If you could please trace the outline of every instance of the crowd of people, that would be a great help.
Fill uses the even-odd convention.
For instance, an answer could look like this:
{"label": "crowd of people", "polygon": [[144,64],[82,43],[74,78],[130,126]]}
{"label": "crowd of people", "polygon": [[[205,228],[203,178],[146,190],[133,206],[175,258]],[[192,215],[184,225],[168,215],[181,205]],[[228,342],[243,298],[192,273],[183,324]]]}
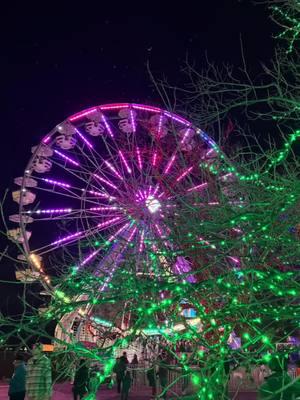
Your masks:
{"label": "crowd of people", "polygon": [[[52,395],[52,383],[51,361],[42,350],[42,345],[36,345],[32,351],[32,355],[26,366],[22,356],[17,355],[14,361],[14,373],[10,381],[8,396],[10,400],[24,400],[26,395],[26,400],[50,400]],[[138,371],[144,371],[146,368],[146,373],[148,384],[151,388],[151,394],[154,399],[157,395],[158,387],[160,387],[160,398],[165,399],[167,398],[169,371],[178,367],[173,364],[169,354],[165,350],[161,350],[156,358],[152,358],[150,363],[145,369],[145,365],[140,363],[136,354],[133,357],[131,361],[128,360],[127,353],[123,352],[122,356],[117,358],[112,372],[116,382],[116,390],[120,395],[120,400],[128,400],[131,388],[134,382],[137,378]],[[273,357],[268,366],[271,372],[265,379],[258,391],[260,400],[270,399],[271,400],[292,400],[300,398],[300,383],[299,378],[294,380],[288,375],[288,359],[285,355]],[[94,396],[98,389],[98,380],[93,386],[93,375],[85,359],[79,359],[73,381],[73,396],[74,400],[83,399],[89,394],[94,393]],[[229,380],[230,368],[230,361],[224,364],[224,372]],[[113,378],[109,376],[110,387],[113,387]]]}

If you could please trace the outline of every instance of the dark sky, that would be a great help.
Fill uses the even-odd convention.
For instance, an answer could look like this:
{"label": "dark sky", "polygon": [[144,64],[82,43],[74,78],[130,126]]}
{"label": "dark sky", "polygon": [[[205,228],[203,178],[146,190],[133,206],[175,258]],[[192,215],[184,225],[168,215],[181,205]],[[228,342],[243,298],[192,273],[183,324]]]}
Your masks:
{"label": "dark sky", "polygon": [[[160,105],[159,96],[152,87],[146,67],[148,61],[156,77],[165,77],[178,84],[182,84],[186,79],[180,72],[187,54],[199,67],[203,66],[206,50],[210,59],[218,63],[225,62],[238,66],[241,62],[240,34],[243,40],[246,57],[250,68],[256,70],[261,61],[268,62],[273,52],[274,42],[271,38],[274,28],[263,6],[256,6],[250,1],[226,0],[187,1],[185,9],[183,1],[178,8],[163,10],[150,3],[145,4],[147,12],[139,14],[139,9],[119,9],[116,1],[112,10],[106,11],[98,1],[98,8],[90,2],[82,3],[77,9],[74,3],[61,2],[59,7],[50,6],[51,2],[40,2],[40,8],[32,8],[28,2],[11,3],[2,13],[1,39],[2,73],[2,112],[1,180],[0,189],[2,194],[6,187],[12,187],[12,178],[22,175],[32,147],[54,126],[69,115],[93,105],[115,102],[139,102]],[[7,276],[3,262],[0,276]],[[12,204],[10,195],[8,201]]]}

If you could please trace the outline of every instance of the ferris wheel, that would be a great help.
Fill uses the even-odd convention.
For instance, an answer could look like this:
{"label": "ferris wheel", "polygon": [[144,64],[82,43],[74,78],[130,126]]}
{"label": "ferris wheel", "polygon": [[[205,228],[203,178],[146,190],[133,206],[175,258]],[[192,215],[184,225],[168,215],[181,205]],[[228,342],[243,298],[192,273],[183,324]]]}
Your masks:
{"label": "ferris wheel", "polygon": [[[111,276],[122,261],[122,257],[130,252],[136,259],[137,273],[147,270],[147,258],[150,250],[157,251],[163,247],[176,249],[177,244],[170,241],[170,229],[167,222],[186,204],[204,206],[217,203],[213,188],[215,181],[206,170],[199,166],[200,162],[220,163],[218,148],[211,138],[182,117],[161,109],[145,105],[123,103],[97,106],[73,115],[58,125],[36,146],[32,148],[32,155],[27,165],[23,176],[15,179],[15,183],[20,189],[13,192],[13,198],[19,205],[19,213],[10,216],[10,220],[20,225],[9,233],[23,245],[26,260],[46,286],[52,285],[41,260],[59,256],[64,251],[77,263],[73,267],[76,272],[92,267],[94,272]],[[162,260],[163,267],[169,266],[175,273],[189,272],[191,267],[182,255],[169,262]]]}

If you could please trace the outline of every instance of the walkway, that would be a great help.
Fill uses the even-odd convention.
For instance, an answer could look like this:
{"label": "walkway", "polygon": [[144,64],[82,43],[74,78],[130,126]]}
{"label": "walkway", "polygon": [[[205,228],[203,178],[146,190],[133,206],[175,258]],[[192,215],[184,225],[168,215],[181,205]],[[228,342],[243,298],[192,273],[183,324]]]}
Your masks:
{"label": "walkway", "polygon": [[[69,400],[73,399],[70,384],[59,384],[55,386],[53,395],[51,400]],[[120,395],[116,392],[116,388],[109,390],[105,388],[99,391],[97,396],[97,400],[120,400]],[[146,387],[139,393],[135,392],[131,393],[128,400],[148,400],[151,398],[150,389]],[[256,394],[248,392],[246,393],[241,393],[236,397],[232,397],[236,400],[256,400]],[[8,399],[7,395],[8,385],[4,384],[0,384],[0,400],[6,400]],[[173,399],[170,396],[169,399]]]}

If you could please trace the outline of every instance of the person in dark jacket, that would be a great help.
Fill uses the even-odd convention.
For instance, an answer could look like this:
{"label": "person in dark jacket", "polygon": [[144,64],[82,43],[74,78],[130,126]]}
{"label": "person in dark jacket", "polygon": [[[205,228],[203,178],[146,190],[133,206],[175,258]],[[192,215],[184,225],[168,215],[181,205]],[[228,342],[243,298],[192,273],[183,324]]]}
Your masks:
{"label": "person in dark jacket", "polygon": [[81,399],[88,393],[89,379],[89,370],[84,359],[80,359],[79,365],[75,373],[74,381],[73,386],[73,390],[74,400],[78,400],[77,399],[79,395],[79,399]]}
{"label": "person in dark jacket", "polygon": [[268,377],[266,379],[259,389],[259,399],[262,400],[266,399],[271,400],[295,400],[300,398],[300,382],[295,380],[294,383],[290,377],[287,372],[287,359],[283,357],[275,357],[269,362],[269,367],[273,373]]}
{"label": "person in dark jacket", "polygon": [[122,400],[128,400],[129,391],[131,386],[131,375],[129,370],[126,370],[122,382],[121,399]]}
{"label": "person in dark jacket", "polygon": [[17,355],[13,363],[14,365],[14,373],[10,381],[8,395],[10,400],[24,400],[25,396],[26,388],[25,390],[26,378],[26,370],[24,361],[22,356]]}
{"label": "person in dark jacket", "polygon": [[162,398],[165,399],[167,398],[167,392],[166,388],[168,383],[168,371],[167,360],[167,356],[165,352],[162,352],[160,356],[159,354],[158,361],[158,366],[159,364],[158,372],[157,374],[159,378],[160,384],[162,391]]}
{"label": "person in dark jacket", "polygon": [[155,368],[155,364],[151,364],[153,365],[148,369],[147,373],[147,377],[149,384],[149,385],[152,389],[152,397],[155,397],[156,395],[156,377]]}

